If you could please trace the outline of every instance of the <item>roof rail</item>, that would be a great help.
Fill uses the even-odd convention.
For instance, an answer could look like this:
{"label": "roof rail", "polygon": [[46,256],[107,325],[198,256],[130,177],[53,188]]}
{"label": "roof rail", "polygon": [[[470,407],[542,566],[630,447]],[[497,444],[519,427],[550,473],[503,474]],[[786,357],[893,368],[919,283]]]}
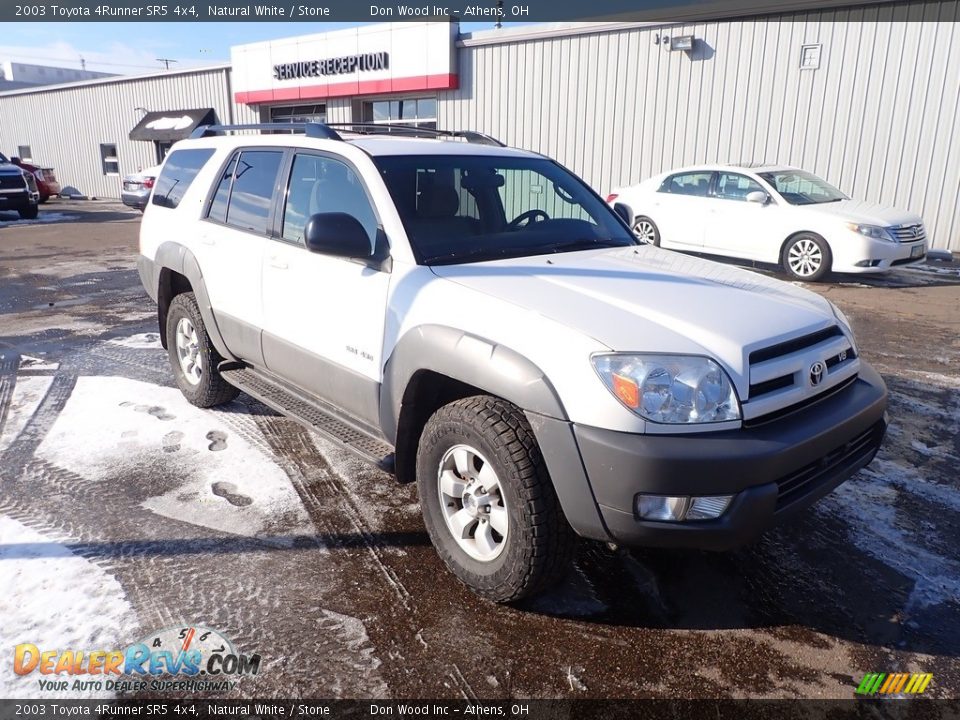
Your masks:
{"label": "roof rail", "polygon": [[504,143],[488,135],[473,131],[465,130],[441,130],[400,123],[341,122],[327,123],[329,128],[340,128],[360,134],[389,134],[417,136],[462,138],[469,143],[506,147]]}
{"label": "roof rail", "polygon": [[325,124],[316,122],[290,123],[278,122],[274,123],[243,124],[231,125],[202,125],[196,128],[191,135],[191,139],[224,134],[231,131],[251,130],[270,131],[297,131],[305,133],[306,137],[335,140],[343,140],[338,133]]}

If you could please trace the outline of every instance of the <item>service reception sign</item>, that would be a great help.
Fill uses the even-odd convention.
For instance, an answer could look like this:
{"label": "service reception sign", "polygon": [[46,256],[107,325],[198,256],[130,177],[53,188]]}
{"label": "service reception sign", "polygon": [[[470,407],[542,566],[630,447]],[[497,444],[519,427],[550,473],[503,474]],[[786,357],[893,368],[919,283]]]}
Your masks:
{"label": "service reception sign", "polygon": [[233,82],[236,102],[248,104],[447,89],[457,88],[455,24],[442,22],[426,23],[407,22],[352,28],[325,33],[232,47]]}

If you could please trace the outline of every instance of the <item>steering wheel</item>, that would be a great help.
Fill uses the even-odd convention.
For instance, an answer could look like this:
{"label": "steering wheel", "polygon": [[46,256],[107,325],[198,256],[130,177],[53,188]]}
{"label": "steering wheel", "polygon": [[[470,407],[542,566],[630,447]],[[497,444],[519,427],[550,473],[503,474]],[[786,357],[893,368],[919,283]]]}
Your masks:
{"label": "steering wheel", "polygon": [[549,220],[550,216],[544,211],[540,209],[531,209],[521,214],[512,220],[507,226],[507,230],[511,231],[526,227],[534,223]]}

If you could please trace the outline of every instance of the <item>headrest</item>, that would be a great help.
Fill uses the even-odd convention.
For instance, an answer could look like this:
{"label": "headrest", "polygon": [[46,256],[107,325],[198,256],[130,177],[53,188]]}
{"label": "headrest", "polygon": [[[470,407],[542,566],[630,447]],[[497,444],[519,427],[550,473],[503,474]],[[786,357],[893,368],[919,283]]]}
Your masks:
{"label": "headrest", "polygon": [[451,185],[433,185],[425,188],[421,191],[418,202],[418,215],[423,218],[445,218],[455,216],[459,210],[460,198],[455,188]]}

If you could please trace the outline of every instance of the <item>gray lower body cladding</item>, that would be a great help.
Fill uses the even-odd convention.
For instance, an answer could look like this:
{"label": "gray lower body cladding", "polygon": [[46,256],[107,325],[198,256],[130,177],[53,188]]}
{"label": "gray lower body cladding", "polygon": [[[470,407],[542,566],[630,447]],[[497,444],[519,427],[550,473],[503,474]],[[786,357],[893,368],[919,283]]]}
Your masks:
{"label": "gray lower body cladding", "polygon": [[[737,430],[683,435],[637,435],[572,424],[579,456],[569,455],[551,462],[549,438],[544,451],[565,511],[575,529],[584,536],[638,546],[684,547],[723,550],[749,543],[769,527],[816,502],[872,460],[886,431],[886,387],[878,374],[864,362],[859,378],[840,392],[785,417],[759,426]],[[719,519],[676,523],[641,520],[633,509],[637,494],[682,496],[735,495],[730,507]],[[572,476],[583,476],[596,505],[584,508],[587,498],[581,489],[574,502],[567,499]]]}

